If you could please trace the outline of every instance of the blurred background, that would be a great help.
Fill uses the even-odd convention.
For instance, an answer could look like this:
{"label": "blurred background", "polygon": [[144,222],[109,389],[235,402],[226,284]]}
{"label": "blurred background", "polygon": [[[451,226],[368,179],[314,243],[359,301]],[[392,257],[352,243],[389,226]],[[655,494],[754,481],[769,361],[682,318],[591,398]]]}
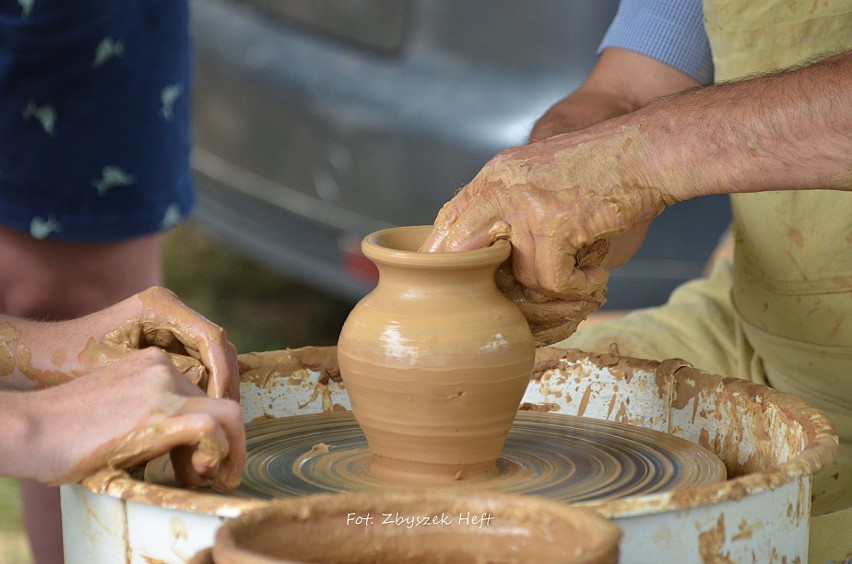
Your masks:
{"label": "blurred background", "polygon": [[[375,269],[359,252],[362,236],[390,225],[430,224],[439,208],[499,150],[524,143],[533,122],[547,107],[580,84],[594,64],[596,48],[618,6],[615,0],[212,0],[190,0],[196,63],[193,101],[194,168],[199,202],[193,219],[168,233],[165,250],[166,284],[189,305],[223,327],[240,352],[333,344],[349,310],[375,283]],[[636,258],[611,274],[606,309],[636,308],[662,303],[677,284],[701,274],[704,262],[730,219],[726,198],[707,198],[670,207],[655,223]],[[0,563],[28,563],[14,481],[0,479]]]}
{"label": "blurred background", "polygon": [[[193,164],[198,182],[197,224],[217,242],[330,296],[352,303],[374,286],[376,270],[359,254],[359,242],[367,233],[389,226],[431,224],[439,208],[499,150],[524,143],[534,121],[554,102],[581,84],[595,63],[597,47],[617,9],[617,0],[323,0],[196,0],[192,3],[195,40],[194,151]],[[661,304],[677,284],[700,275],[706,259],[730,219],[726,197],[688,201],[666,211],[655,223],[637,256],[610,276],[607,309],[624,309]]]}

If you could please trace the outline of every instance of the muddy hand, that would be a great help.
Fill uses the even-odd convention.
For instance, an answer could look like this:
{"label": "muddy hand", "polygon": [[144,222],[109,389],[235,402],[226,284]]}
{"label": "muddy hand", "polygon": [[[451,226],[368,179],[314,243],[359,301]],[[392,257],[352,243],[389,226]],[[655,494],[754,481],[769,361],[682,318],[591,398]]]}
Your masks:
{"label": "muddy hand", "polygon": [[[510,259],[497,270],[496,282],[500,290],[518,306],[528,323],[537,347],[548,346],[570,337],[577,329],[580,323],[605,303],[605,284],[601,285],[597,291],[582,299],[561,299],[549,297],[524,287],[515,280]],[[606,245],[602,242],[590,248],[590,252],[580,254],[579,262],[582,266],[586,260],[599,261],[594,251],[606,254]]]}
{"label": "muddy hand", "polygon": [[134,350],[154,346],[162,349],[170,354],[175,365],[193,381],[205,389],[210,397],[239,399],[239,378],[235,348],[227,339],[223,329],[182,303],[171,291],[158,287],[152,287],[95,315],[95,327],[104,333],[94,336],[95,342],[87,347],[88,355],[82,355],[90,365],[101,365]]}
{"label": "muddy hand", "polygon": [[102,468],[125,469],[139,465],[167,452],[171,453],[178,478],[189,486],[203,486],[215,482],[228,489],[237,486],[245,458],[245,438],[240,405],[233,400],[209,398],[175,369],[166,354],[152,347],[128,355],[113,363],[64,384],[33,393],[32,413],[40,422],[34,441],[34,448],[50,453],[50,465],[41,465],[29,474],[38,479],[53,484],[75,482]]}
{"label": "muddy hand", "polygon": [[639,144],[630,131],[619,131],[617,136],[597,136],[589,129],[551,138],[526,146],[509,149],[495,156],[466,187],[442,208],[434,223],[434,229],[420,250],[431,252],[458,251],[486,246],[498,238],[508,238],[512,244],[513,275],[521,285],[540,294],[563,299],[587,299],[599,292],[606,279],[606,261],[593,262],[577,260],[582,250],[648,221],[660,213],[668,200],[656,190],[642,185],[634,170],[624,170],[623,163]]}

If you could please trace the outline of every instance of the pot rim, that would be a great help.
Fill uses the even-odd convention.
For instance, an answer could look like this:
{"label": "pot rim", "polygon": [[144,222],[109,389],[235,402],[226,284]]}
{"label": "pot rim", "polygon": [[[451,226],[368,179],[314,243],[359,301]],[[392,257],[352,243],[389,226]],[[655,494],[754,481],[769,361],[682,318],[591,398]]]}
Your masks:
{"label": "pot rim", "polygon": [[432,253],[417,251],[432,229],[432,225],[394,227],[380,230],[367,235],[362,241],[361,248],[365,256],[375,263],[434,269],[447,269],[470,268],[480,266],[496,266],[508,259],[511,253],[511,245],[507,240],[499,239],[489,246],[467,251]]}

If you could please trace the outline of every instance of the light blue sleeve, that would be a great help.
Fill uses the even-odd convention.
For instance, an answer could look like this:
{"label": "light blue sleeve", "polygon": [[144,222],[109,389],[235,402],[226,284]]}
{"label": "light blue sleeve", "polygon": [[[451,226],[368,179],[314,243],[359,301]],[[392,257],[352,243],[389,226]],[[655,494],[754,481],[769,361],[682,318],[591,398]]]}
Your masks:
{"label": "light blue sleeve", "polygon": [[598,54],[609,46],[631,50],[656,59],[681,71],[703,84],[710,84],[713,80],[713,63],[708,39],[704,28],[702,0],[621,0],[618,11],[599,47]]}

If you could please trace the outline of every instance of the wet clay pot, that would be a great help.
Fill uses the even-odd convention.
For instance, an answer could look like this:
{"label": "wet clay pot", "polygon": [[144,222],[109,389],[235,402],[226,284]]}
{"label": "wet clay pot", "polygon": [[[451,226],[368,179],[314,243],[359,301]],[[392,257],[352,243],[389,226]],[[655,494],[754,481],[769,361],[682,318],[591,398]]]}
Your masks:
{"label": "wet clay pot", "polygon": [[396,477],[437,482],[461,479],[493,471],[527,385],[534,362],[534,340],[520,310],[498,290],[494,278],[497,267],[510,256],[510,245],[502,240],[488,248],[456,253],[417,253],[431,227],[396,227],[374,233],[364,239],[361,250],[377,265],[380,275],[377,287],[356,305],[343,326],[338,345],[338,362],[355,417],[366,436],[373,459],[371,471]]}
{"label": "wet clay pot", "polygon": [[538,498],[507,495],[463,496],[431,493],[425,494],[359,494],[325,495],[275,501],[267,507],[246,513],[226,523],[218,530],[212,551],[194,561],[221,564],[266,564],[288,562],[323,562],[454,563],[483,562],[520,563],[530,562],[565,563],[617,563],[620,531],[616,525],[593,512]]}

